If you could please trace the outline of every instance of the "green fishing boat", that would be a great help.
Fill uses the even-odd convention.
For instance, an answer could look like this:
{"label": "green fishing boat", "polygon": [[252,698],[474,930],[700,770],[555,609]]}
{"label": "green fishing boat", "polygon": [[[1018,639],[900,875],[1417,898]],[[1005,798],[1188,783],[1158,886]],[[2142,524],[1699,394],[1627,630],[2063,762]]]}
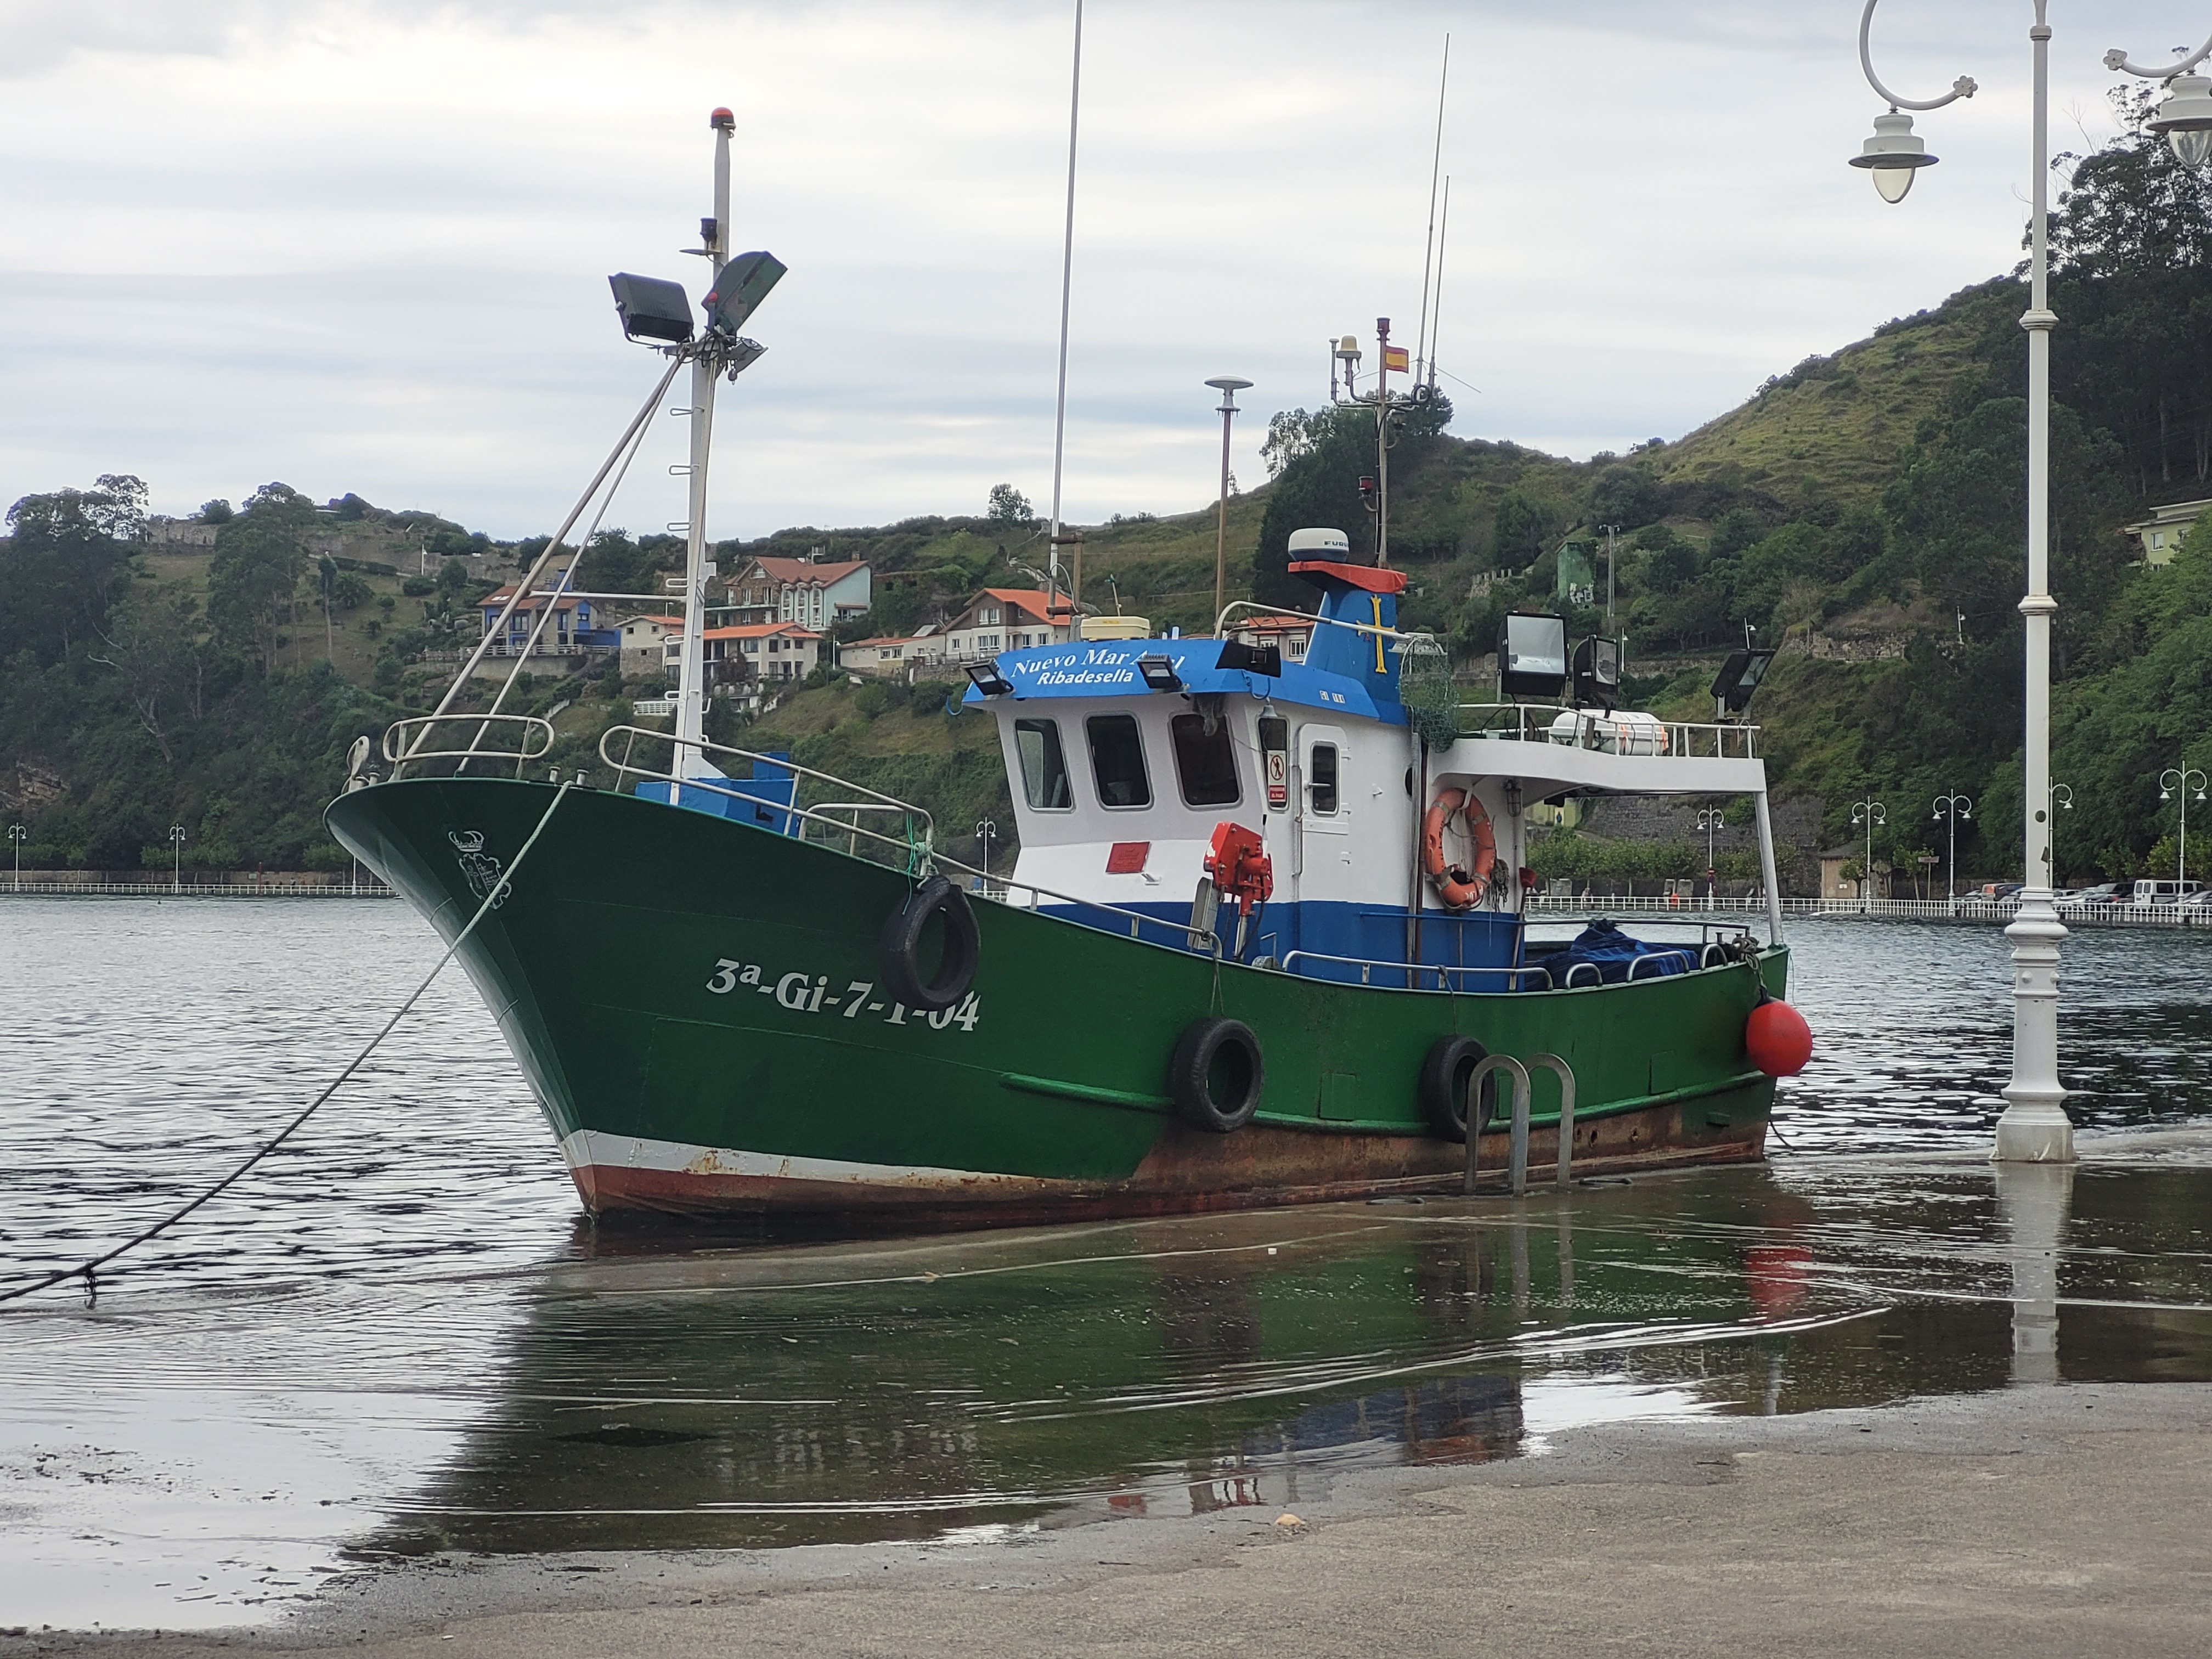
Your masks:
{"label": "green fishing boat", "polygon": [[[714,275],[698,325],[678,284],[615,277],[625,330],[666,354],[668,368],[568,521],[508,597],[435,713],[387,729],[377,771],[364,741],[330,829],[452,941],[521,1065],[588,1206],[863,1226],[964,1225],[1187,1212],[1454,1189],[1471,1182],[1759,1158],[1778,1073],[1802,1063],[1783,995],[1787,975],[1758,731],[1738,716],[1764,658],[1741,653],[1711,724],[1670,723],[1618,708],[1611,641],[1570,642],[1559,617],[1509,618],[1496,701],[1462,705],[1438,647],[1395,622],[1403,573],[1358,558],[1339,530],[1297,532],[1291,568],[1313,587],[1302,658],[1261,642],[1229,605],[1210,638],[1152,637],[1133,619],[1089,617],[1049,586],[1041,604],[1055,640],[968,663],[964,719],[996,722],[1020,840],[1010,876],[949,857],[926,810],[857,783],[705,738],[706,483],[714,392],[760,354],[738,331],[784,269],[764,252],[726,257],[728,112],[717,111],[717,214],[703,228]],[[691,369],[691,515],[672,725],[615,727],[589,773],[537,780],[551,726],[463,697],[487,653],[575,592],[562,549],[684,368]],[[1768,932],[1644,944],[1601,923],[1569,942],[1532,934],[1526,809],[1538,802],[1623,793],[1747,797],[1756,804]]]}

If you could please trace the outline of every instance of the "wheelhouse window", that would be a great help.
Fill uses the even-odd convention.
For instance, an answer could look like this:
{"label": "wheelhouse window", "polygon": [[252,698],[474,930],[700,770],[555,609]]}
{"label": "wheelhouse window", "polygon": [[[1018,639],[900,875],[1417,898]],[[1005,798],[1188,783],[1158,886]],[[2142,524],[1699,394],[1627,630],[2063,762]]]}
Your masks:
{"label": "wheelhouse window", "polygon": [[1138,724],[1133,715],[1117,714],[1091,716],[1086,724],[1095,781],[1102,805],[1110,808],[1139,808],[1151,805],[1152,798]]}
{"label": "wheelhouse window", "polygon": [[1334,816],[1339,809],[1339,750],[1334,744],[1316,743],[1310,752],[1309,787],[1311,811],[1316,815]]}
{"label": "wheelhouse window", "polygon": [[1060,811],[1072,808],[1072,792],[1057,722],[1048,719],[1021,719],[1015,721],[1015,742],[1027,805],[1036,811]]}
{"label": "wheelhouse window", "polygon": [[1175,716],[1171,722],[1172,744],[1182,800],[1190,806],[1204,807],[1235,805],[1240,794],[1229,724],[1225,717],[1188,713]]}

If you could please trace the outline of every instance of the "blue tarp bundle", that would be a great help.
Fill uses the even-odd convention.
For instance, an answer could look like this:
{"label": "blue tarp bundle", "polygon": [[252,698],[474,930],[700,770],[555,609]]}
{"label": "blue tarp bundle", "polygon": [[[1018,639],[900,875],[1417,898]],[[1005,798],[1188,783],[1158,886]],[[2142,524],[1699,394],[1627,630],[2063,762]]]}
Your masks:
{"label": "blue tarp bundle", "polygon": [[[1634,963],[1642,957],[1657,958],[1634,974],[1638,980],[1686,972],[1695,958],[1688,947],[1650,944],[1625,934],[1613,921],[1601,919],[1592,921],[1565,951],[1543,957],[1541,963],[1555,988],[1565,988],[1576,963],[1589,963],[1602,982],[1613,983],[1626,980]],[[1589,975],[1575,975],[1577,983],[1589,984]]]}

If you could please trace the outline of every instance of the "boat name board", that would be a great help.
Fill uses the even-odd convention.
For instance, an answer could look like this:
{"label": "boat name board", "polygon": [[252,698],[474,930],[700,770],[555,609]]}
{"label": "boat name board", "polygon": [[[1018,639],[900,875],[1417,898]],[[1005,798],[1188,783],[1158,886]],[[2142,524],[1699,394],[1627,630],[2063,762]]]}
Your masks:
{"label": "boat name board", "polygon": [[854,1019],[864,1013],[884,1013],[886,1024],[926,1024],[938,1031],[956,1025],[963,1031],[973,1032],[980,1018],[980,1001],[972,991],[956,1006],[933,1012],[910,1010],[895,1000],[871,1000],[876,984],[866,981],[850,981],[842,996],[829,996],[830,976],[802,970],[788,971],[770,982],[763,966],[720,957],[704,988],[714,995],[727,995],[748,985],[762,994],[773,996],[779,1006],[793,1012]]}

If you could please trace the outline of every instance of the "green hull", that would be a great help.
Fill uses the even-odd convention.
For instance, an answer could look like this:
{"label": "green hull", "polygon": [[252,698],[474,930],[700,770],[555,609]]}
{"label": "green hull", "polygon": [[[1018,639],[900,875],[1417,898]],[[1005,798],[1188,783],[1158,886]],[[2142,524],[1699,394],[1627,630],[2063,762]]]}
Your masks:
{"label": "green hull", "polygon": [[[590,1208],[806,1215],[844,1224],[991,1222],[1204,1210],[1453,1188],[1464,1152],[1427,1132],[1415,1089],[1424,1055],[1440,1036],[1469,1035],[1494,1054],[1561,1055],[1577,1078],[1576,1169],[1586,1172],[1758,1158],[1774,1088],[1745,1058],[1741,1031],[1759,987],[1783,993],[1787,952],[1692,975],[1560,992],[1468,995],[1326,983],[1211,960],[993,902],[975,905],[982,948],[971,1002],[940,1016],[907,1013],[880,992],[877,939],[909,886],[897,872],[735,822],[620,795],[576,789],[554,815],[506,897],[459,953],[526,1073]],[[452,939],[554,800],[551,786],[495,780],[425,780],[376,785],[341,797],[327,813],[333,833]],[[1210,1012],[1245,1021],[1266,1060],[1266,1091],[1253,1124],[1225,1137],[1184,1127],[1166,1098],[1168,1057],[1183,1028]],[[1539,1171],[1556,1158],[1557,1085],[1539,1073],[1530,1162]],[[1493,1133],[1480,1147],[1486,1169],[1503,1168],[1505,1137]]]}

